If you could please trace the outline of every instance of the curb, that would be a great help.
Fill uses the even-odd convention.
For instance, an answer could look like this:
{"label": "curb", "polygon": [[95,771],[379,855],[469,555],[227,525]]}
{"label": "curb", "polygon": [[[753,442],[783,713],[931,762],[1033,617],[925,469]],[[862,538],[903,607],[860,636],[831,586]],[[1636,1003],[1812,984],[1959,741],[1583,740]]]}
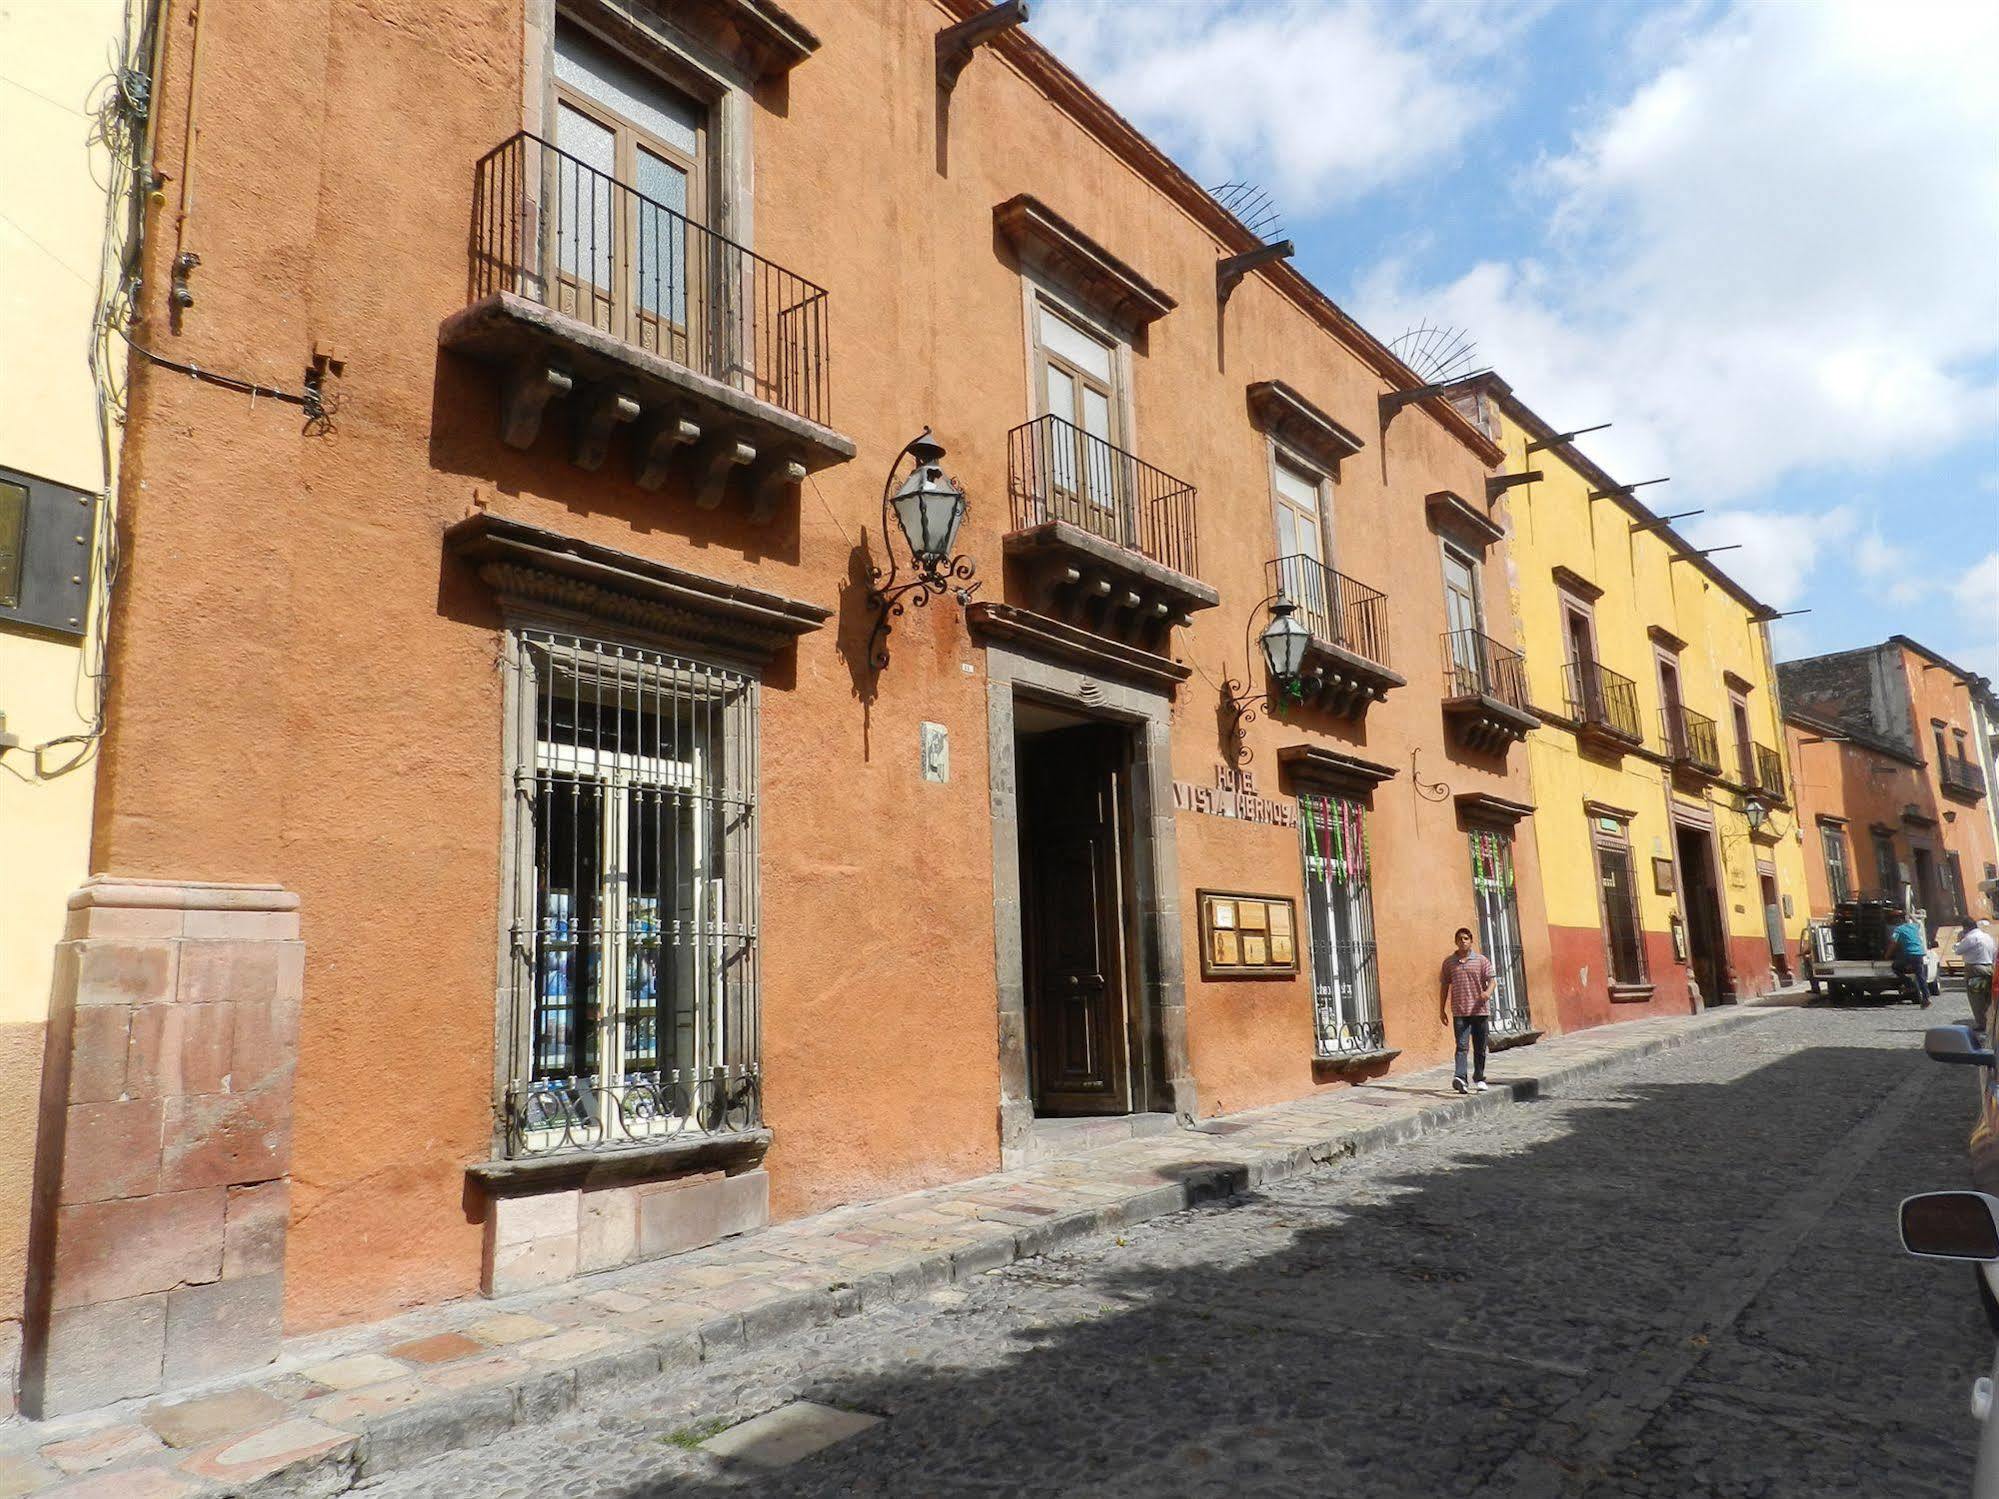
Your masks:
{"label": "curb", "polygon": [[[605,1350],[574,1364],[530,1371],[426,1403],[382,1412],[358,1423],[358,1431],[320,1428],[342,1442],[226,1492],[246,1496],[330,1496],[440,1456],[555,1421],[602,1395],[687,1373],[703,1363],[765,1347],[797,1332],[913,1299],[935,1288],[1061,1249],[1091,1236],[1152,1220],[1412,1141],[1475,1117],[1539,1098],[1552,1088],[1654,1055],[1709,1040],[1783,1012],[1767,1006],[1716,1013],[1702,1023],[1586,1056],[1484,1094],[1444,1098],[1396,1120],[1343,1131],[1288,1150],[1264,1151],[1259,1159],[1196,1165],[1159,1184],[1021,1228],[987,1219],[1003,1232],[971,1245],[919,1254],[853,1282],[831,1281],[623,1347]],[[1222,1147],[1228,1136],[1209,1135]]]}

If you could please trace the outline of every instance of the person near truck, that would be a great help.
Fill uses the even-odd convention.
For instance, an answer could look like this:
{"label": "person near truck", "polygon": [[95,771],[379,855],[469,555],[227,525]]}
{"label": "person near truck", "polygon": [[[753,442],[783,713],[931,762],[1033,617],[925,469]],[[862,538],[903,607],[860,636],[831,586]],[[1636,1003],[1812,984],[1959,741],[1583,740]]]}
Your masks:
{"label": "person near truck", "polygon": [[1989,1012],[1992,996],[1996,940],[1977,923],[1966,926],[1953,949],[1963,961],[1966,993],[1975,1023],[1982,1029],[1991,1030]]}
{"label": "person near truck", "polygon": [[1902,978],[1920,1004],[1926,1008],[1931,1004],[1925,964],[1928,948],[1928,943],[1921,924],[1912,917],[1898,910],[1892,914],[1901,919],[1889,934],[1887,956],[1895,973]]}

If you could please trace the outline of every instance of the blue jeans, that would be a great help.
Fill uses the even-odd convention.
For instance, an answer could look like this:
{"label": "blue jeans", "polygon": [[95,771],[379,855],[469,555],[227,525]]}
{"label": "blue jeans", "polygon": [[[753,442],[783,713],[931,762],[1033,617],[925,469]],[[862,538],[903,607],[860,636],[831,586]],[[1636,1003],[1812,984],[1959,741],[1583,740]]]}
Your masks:
{"label": "blue jeans", "polygon": [[1469,1016],[1453,1016],[1456,1047],[1454,1071],[1457,1080],[1466,1079],[1468,1055],[1474,1060],[1473,1082],[1484,1082],[1487,1061],[1490,1017],[1484,1014]]}

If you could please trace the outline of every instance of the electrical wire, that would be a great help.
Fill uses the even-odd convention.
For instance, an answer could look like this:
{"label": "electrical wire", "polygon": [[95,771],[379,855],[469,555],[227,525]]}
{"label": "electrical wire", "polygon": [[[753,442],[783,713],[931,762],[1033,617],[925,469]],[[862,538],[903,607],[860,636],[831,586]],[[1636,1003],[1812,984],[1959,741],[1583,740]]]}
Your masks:
{"label": "electrical wire", "polygon": [[[107,73],[93,89],[87,114],[95,121],[86,144],[104,149],[108,170],[96,292],[97,308],[89,333],[85,362],[92,376],[101,473],[92,549],[92,606],[79,663],[77,710],[86,728],[41,742],[31,747],[36,778],[51,779],[77,770],[92,760],[104,730],[110,679],[108,660],[112,599],[121,564],[118,542],[116,494],[117,448],[127,412],[127,385],[111,334],[124,335],[138,288],[138,271],[144,247],[144,185],[139,157],[151,104],[151,79],[136,61],[150,57],[155,30],[162,22],[160,0],[138,0],[124,9],[121,34]],[[49,752],[73,747],[76,753],[52,766]]]}

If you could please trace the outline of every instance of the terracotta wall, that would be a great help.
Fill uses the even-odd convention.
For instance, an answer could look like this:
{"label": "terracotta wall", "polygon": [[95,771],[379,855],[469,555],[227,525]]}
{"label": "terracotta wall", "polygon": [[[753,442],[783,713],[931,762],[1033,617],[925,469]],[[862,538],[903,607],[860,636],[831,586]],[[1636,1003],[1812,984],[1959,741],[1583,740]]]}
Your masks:
{"label": "terracotta wall", "polygon": [[[1386,385],[1342,341],[1254,276],[1217,317],[1214,238],[1001,57],[982,52],[956,87],[943,148],[932,106],[932,36],[954,17],[929,5],[800,0],[821,51],[756,97],[754,247],[831,292],[834,424],[858,443],[859,458],[813,477],[768,526],[634,487],[621,452],[598,474],[568,464],[559,421],[524,455],[498,441],[496,376],[437,349],[437,325],[464,302],[473,163],[522,124],[522,12],[491,0],[245,0],[207,10],[193,304],[176,334],[157,303],[175,238],[156,222],[143,341],[207,368],[294,388],[317,340],[346,358],[332,431],[302,434],[299,410],[141,368],[135,373],[113,712],[94,867],[128,874],[273,881],[299,893],[307,962],[298,1076],[287,1321],[304,1329],[472,1291],[480,1268],[479,1212],[463,1168],[489,1153],[501,786],[497,617],[483,589],[442,557],[439,536],[474,507],[836,609],[834,623],[777,661],[762,698],[764,1064],[775,1212],[782,1216],[996,1167],[996,1011],[983,657],[948,601],[900,619],[879,681],[865,669],[867,567],[883,559],[877,496],[892,454],[929,422],[973,504],[964,538],[991,596],[1001,596],[1007,430],[1028,416],[1020,278],[995,245],[993,205],[1032,191],[1179,299],[1135,358],[1136,451],[1200,487],[1201,576],[1225,598],[1174,643],[1195,672],[1174,709],[1175,774],[1208,782],[1217,758],[1217,682],[1243,671],[1243,633],[1273,547],[1263,442],[1245,413],[1245,384],[1280,376],[1368,441],[1340,476],[1338,566],[1391,596],[1398,689],[1356,729],[1311,718],[1252,726],[1253,763],[1274,780],[1276,745],[1309,736],[1401,769],[1375,800],[1387,1021],[1406,1068],[1445,1054],[1433,975],[1454,927],[1471,920],[1469,855],[1451,803],[1413,780],[1526,798],[1524,751],[1503,762],[1448,750],[1440,708],[1442,587],[1422,497],[1439,487],[1482,496],[1485,457],[1421,408],[1381,430],[1374,402]],[[1193,891],[1207,885],[1298,893],[1296,833],[1180,814],[1193,1058],[1203,1111],[1292,1097],[1314,1086],[1306,982],[1202,984],[1194,954]],[[1517,849],[1531,992],[1546,993],[1547,961],[1532,842]],[[186,47],[161,87],[165,161],[182,170]],[[949,728],[953,779],[919,779],[918,723]]]}
{"label": "terracotta wall", "polygon": [[1830,915],[1831,897],[1819,828],[1821,817],[1845,818],[1851,884],[1870,894],[1879,887],[1872,835],[1877,827],[1893,838],[1897,859],[1914,879],[1912,848],[1918,845],[1933,852],[1940,882],[1945,855],[1957,853],[1970,915],[1989,918],[1993,909],[1977,892],[1987,863],[1996,859],[1991,824],[1981,800],[1943,790],[1931,728],[1933,719],[1973,731],[1972,703],[1965,679],[1924,654],[1892,641],[1875,648],[1879,678],[1902,697],[1897,719],[1915,724],[1918,738],[1903,753],[1860,736],[1836,743],[1811,722],[1786,724],[1800,786],[1800,822],[1805,831],[1804,855],[1812,915]]}

